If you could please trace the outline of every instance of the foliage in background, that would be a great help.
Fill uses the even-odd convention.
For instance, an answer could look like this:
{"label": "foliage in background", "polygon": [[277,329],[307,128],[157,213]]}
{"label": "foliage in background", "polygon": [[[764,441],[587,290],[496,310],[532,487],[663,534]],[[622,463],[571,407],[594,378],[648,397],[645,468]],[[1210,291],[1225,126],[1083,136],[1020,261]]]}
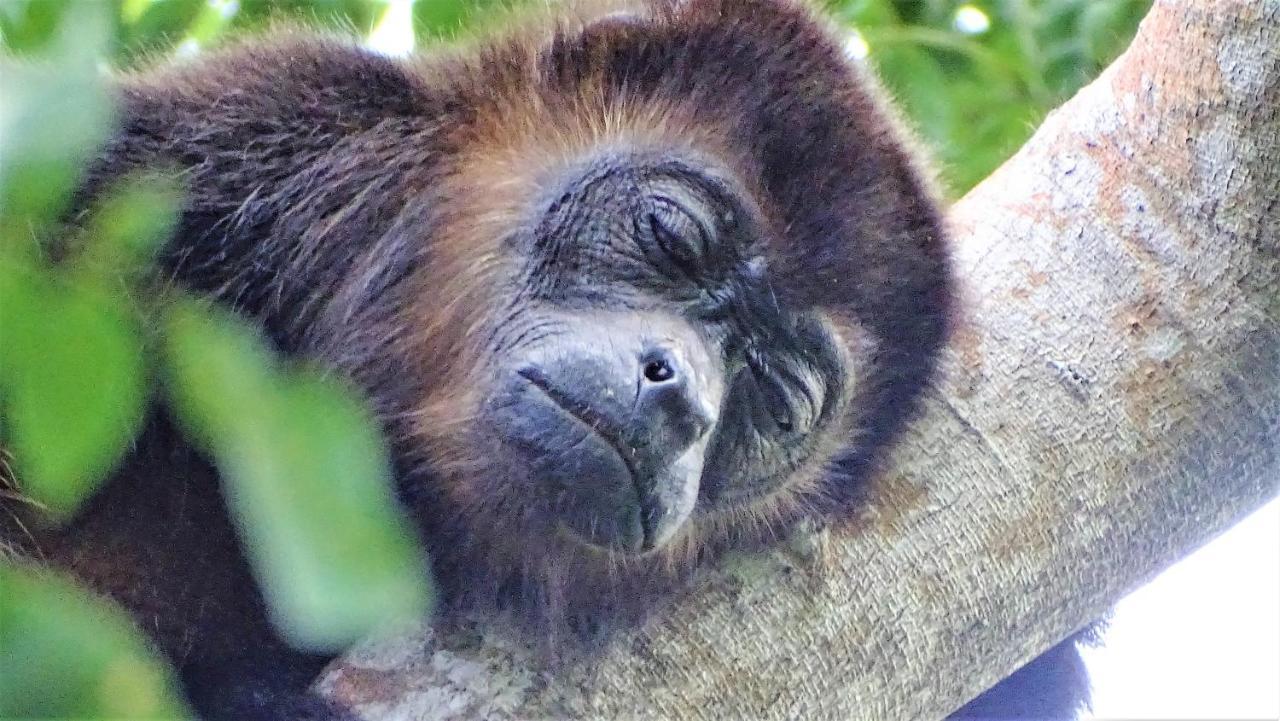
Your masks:
{"label": "foliage in background", "polygon": [[855,28],[850,35],[850,53],[866,56],[932,151],[947,187],[955,194],[963,193],[995,169],[1027,139],[1046,114],[1099,73],[1127,44],[1150,5],[1150,0],[830,0],[824,0],[836,16]]}
{"label": "foliage in background", "polygon": [[[150,281],[147,267],[175,221],[181,190],[160,176],[126,179],[69,228],[61,224],[84,165],[108,134],[113,115],[101,67],[131,68],[198,51],[279,20],[342,28],[389,52],[404,52],[490,22],[497,9],[523,0],[0,0],[0,47],[22,61],[0,65],[0,514],[16,500],[50,524],[68,519],[121,459],[154,404],[165,404],[219,465],[231,509],[277,624],[294,643],[311,648],[338,648],[384,619],[423,612],[431,595],[407,521],[392,500],[388,459],[373,423],[351,389],[314,369],[275,357],[259,332],[226,312]],[[1025,140],[1043,115],[1095,75],[1127,42],[1151,0],[822,0],[848,28],[848,53],[871,62],[934,154],[948,189],[958,195],[983,178]],[[185,714],[171,675],[120,610],[47,571],[0,564],[0,717],[173,717]],[[10,456],[20,484],[7,477]]]}

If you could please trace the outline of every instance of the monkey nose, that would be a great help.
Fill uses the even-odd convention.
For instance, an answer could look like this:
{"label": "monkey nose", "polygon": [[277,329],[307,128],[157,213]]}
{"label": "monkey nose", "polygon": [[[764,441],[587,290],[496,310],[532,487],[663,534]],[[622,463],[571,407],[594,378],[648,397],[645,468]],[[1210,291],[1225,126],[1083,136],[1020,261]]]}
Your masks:
{"label": "monkey nose", "polygon": [[717,408],[712,407],[697,368],[685,358],[677,347],[656,345],[643,350],[638,359],[635,402],[624,428],[625,441],[634,448],[637,463],[656,472],[671,465],[689,448],[705,436],[714,424]]}

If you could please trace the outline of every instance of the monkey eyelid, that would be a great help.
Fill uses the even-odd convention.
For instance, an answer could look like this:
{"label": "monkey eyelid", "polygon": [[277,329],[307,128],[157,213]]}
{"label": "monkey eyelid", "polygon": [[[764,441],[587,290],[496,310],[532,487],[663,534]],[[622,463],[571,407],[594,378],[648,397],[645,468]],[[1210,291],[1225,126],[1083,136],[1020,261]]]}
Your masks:
{"label": "monkey eyelid", "polygon": [[657,213],[651,212],[646,215],[649,229],[655,242],[667,258],[672,261],[684,273],[692,277],[696,277],[695,270],[699,255],[681,235],[671,230],[668,225],[659,218]]}

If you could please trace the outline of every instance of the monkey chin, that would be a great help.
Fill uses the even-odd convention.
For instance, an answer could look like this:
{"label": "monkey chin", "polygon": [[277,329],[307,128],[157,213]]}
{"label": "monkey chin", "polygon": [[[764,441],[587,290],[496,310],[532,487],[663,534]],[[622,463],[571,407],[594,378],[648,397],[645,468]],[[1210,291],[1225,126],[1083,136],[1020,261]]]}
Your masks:
{"label": "monkey chin", "polygon": [[644,502],[636,495],[618,507],[594,510],[590,507],[560,508],[550,510],[549,531],[555,542],[581,556],[584,562],[618,568],[655,559],[667,554],[676,541],[688,533],[697,497],[698,479],[696,472],[685,473],[672,469],[672,479],[664,483],[674,497],[670,501]]}
{"label": "monkey chin", "polygon": [[559,519],[553,523],[553,532],[561,542],[578,547],[583,554],[599,562],[615,566],[634,561],[654,560],[668,553],[678,539],[690,532],[694,508],[698,500],[700,481],[707,445],[705,440],[688,450],[669,468],[663,472],[664,479],[640,483],[634,479],[635,469],[629,469],[630,483],[636,488],[648,487],[658,489],[649,503],[641,500],[642,494],[637,490],[635,502],[626,505],[627,531],[621,538],[602,543],[597,533],[585,534],[577,530],[567,520]]}

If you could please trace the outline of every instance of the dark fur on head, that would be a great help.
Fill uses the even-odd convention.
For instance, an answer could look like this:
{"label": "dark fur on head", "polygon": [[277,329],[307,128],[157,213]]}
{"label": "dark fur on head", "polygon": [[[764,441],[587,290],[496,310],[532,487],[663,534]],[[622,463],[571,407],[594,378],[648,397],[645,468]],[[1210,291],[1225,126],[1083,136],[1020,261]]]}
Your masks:
{"label": "dark fur on head", "polygon": [[[398,433],[413,448],[430,448],[423,465],[435,482],[411,486],[410,493],[426,509],[464,510],[434,532],[454,541],[436,558],[461,570],[481,568],[485,576],[460,585],[493,597],[492,583],[533,596],[540,608],[597,611],[602,600],[645,599],[629,580],[669,587],[663,574],[688,568],[704,548],[776,537],[801,517],[829,517],[847,512],[877,450],[896,432],[929,377],[946,329],[950,284],[938,209],[898,131],[859,72],[846,61],[836,40],[805,9],[777,2],[695,2],[675,7],[657,6],[599,22],[562,20],[549,31],[493,42],[477,53],[418,68],[459,112],[449,127],[447,173],[430,191],[438,200],[422,220],[432,237],[410,323],[396,318],[384,335],[400,332],[404,356],[421,364],[420,378],[450,380],[421,388],[413,419]],[[487,384],[481,374],[493,365],[483,344],[494,308],[503,307],[504,242],[536,219],[545,193],[586,160],[606,152],[679,153],[734,179],[757,204],[772,285],[782,305],[824,309],[863,366],[844,430],[780,491],[749,507],[703,519],[658,558],[604,559],[573,546],[537,548],[537,555],[503,546],[512,537],[524,548],[528,530],[501,514],[504,478],[477,478],[476,452],[464,427],[480,402],[461,393]],[[481,533],[473,521],[488,529],[498,520],[509,532]],[[495,559],[508,559],[506,573],[493,574]],[[375,365],[387,357],[380,349],[368,355]]]}
{"label": "dark fur on head", "polygon": [[[119,81],[123,123],[85,183],[85,201],[122,173],[157,165],[180,167],[189,194],[162,265],[181,284],[214,296],[261,323],[281,351],[313,357],[350,376],[368,394],[395,450],[402,497],[420,520],[436,573],[453,606],[507,605],[551,631],[571,618],[636,617],[716,550],[770,541],[803,519],[838,520],[853,511],[868,475],[930,381],[947,327],[953,289],[938,204],[895,122],[835,37],[808,8],[787,0],[659,0],[571,6],[504,36],[407,62],[381,57],[341,41],[292,32]],[[616,529],[600,543],[644,544],[645,553],[617,553],[559,532],[564,492],[533,504],[510,445],[494,444],[501,422],[508,352],[537,345],[563,315],[521,321],[531,305],[575,313],[650,314],[644,326],[699,346],[677,357],[705,365],[732,353],[753,369],[792,365],[783,391],[752,380],[755,395],[807,397],[811,431],[792,460],[741,460],[760,448],[740,439],[699,440],[709,462],[723,457],[774,473],[740,489],[723,468],[698,466],[661,489],[667,526],[641,514],[644,538]],[[74,525],[41,540],[43,555],[127,604],[178,663],[205,713],[229,717],[269,716],[280,711],[242,681],[263,674],[303,678],[319,661],[300,663],[273,637],[219,499],[212,470],[157,419],[136,453]],[[591,221],[602,243],[618,239],[609,219],[637,212],[654,224],[652,187],[686,203],[669,222],[688,234],[710,221],[747,240],[718,263],[716,286],[681,306],[665,282],[620,280],[638,261],[544,254],[555,229],[586,224],[598,181],[641,190],[601,195],[615,210]],[[703,385],[698,401],[720,399],[734,378],[725,372]],[[722,308],[694,312],[698,302],[722,301]],[[698,492],[692,511],[679,493]],[[778,344],[795,348],[771,358]]]}
{"label": "dark fur on head", "polygon": [[[479,590],[476,601],[515,589],[542,610],[576,611],[561,582],[572,580],[591,612],[628,577],[684,569],[708,547],[773,538],[802,517],[829,517],[847,512],[877,451],[894,435],[929,379],[946,329],[951,285],[937,204],[896,125],[832,34],[805,8],[785,2],[702,0],[686,3],[579,8],[472,49],[402,64],[329,40],[300,36],[265,44],[256,42],[122,83],[126,122],[94,179],[165,160],[182,166],[191,195],[165,264],[182,282],[221,298],[261,321],[284,350],[320,358],[350,374],[368,392],[397,445],[407,498],[418,507],[436,565],[445,576],[481,569],[481,577],[447,585]],[[860,367],[841,429],[784,488],[738,512],[718,513],[663,552],[637,560],[538,543],[531,555],[526,531],[510,506],[525,500],[476,465],[484,450],[470,446],[493,349],[485,346],[508,293],[512,236],[538,220],[547,192],[594,157],[610,153],[678,154],[730,178],[753,203],[773,294],[787,308],[822,309]],[[616,598],[636,598],[630,587]]]}

